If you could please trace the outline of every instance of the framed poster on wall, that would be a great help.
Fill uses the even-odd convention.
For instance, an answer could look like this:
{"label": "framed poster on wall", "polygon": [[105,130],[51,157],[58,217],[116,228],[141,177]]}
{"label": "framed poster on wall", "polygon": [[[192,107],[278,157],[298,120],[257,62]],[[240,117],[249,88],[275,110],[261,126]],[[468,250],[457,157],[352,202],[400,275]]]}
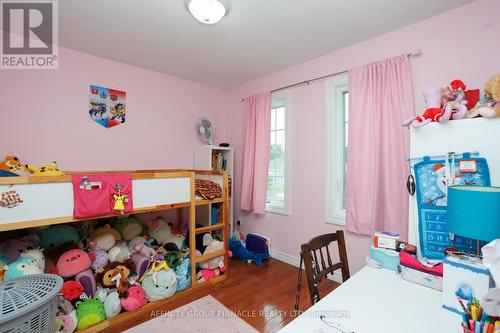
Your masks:
{"label": "framed poster on wall", "polygon": [[107,128],[119,125],[125,123],[126,115],[126,92],[108,88],[92,85],[90,85],[89,92],[89,114],[90,118],[99,124]]}

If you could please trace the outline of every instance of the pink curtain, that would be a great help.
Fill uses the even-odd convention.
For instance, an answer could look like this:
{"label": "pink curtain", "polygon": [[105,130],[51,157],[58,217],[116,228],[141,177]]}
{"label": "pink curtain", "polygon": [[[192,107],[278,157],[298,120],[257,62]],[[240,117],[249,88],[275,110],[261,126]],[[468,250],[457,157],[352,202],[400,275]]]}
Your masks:
{"label": "pink curtain", "polygon": [[349,95],[348,164],[346,192],[346,231],[367,235],[371,235],[374,230],[399,232],[404,240],[408,238],[408,196],[405,185],[408,173],[408,166],[405,160],[409,153],[409,131],[400,125],[403,120],[414,114],[412,80],[408,57],[404,55],[354,69],[349,71]]}
{"label": "pink curtain", "polygon": [[257,214],[264,214],[265,210],[265,201],[267,188],[269,159],[270,140],[271,98],[271,93],[266,93],[246,98],[244,109],[245,128],[243,148],[243,162],[241,204],[241,209],[249,211],[252,210]]}

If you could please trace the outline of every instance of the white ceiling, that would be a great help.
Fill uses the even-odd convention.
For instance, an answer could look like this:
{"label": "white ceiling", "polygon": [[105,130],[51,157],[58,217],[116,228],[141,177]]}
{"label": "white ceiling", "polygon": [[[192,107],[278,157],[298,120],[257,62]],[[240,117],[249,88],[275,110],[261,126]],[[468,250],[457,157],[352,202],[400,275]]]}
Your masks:
{"label": "white ceiling", "polygon": [[204,26],[195,21],[185,8],[185,0],[59,0],[60,44],[65,47],[184,78],[226,88],[319,56],[441,13],[473,1],[469,0],[228,0],[230,8],[228,15],[216,26]]}

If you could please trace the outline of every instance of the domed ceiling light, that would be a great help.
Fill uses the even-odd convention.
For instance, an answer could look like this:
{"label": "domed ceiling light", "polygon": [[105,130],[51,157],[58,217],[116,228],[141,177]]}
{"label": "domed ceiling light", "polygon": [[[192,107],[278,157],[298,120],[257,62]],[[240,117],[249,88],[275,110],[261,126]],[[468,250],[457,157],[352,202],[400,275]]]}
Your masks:
{"label": "domed ceiling light", "polygon": [[196,20],[204,24],[210,25],[218,23],[226,14],[226,9],[224,5],[218,0],[190,0],[188,4],[188,10]]}

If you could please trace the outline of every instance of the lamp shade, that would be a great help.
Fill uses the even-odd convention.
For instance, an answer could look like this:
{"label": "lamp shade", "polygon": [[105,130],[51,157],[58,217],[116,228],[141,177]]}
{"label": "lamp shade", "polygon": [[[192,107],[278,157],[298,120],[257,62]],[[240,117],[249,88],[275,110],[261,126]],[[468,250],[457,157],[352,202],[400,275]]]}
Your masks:
{"label": "lamp shade", "polygon": [[483,241],[489,241],[500,238],[500,187],[457,186],[448,187],[448,203],[447,210],[448,222],[447,220],[448,231],[456,234],[460,236]]}

